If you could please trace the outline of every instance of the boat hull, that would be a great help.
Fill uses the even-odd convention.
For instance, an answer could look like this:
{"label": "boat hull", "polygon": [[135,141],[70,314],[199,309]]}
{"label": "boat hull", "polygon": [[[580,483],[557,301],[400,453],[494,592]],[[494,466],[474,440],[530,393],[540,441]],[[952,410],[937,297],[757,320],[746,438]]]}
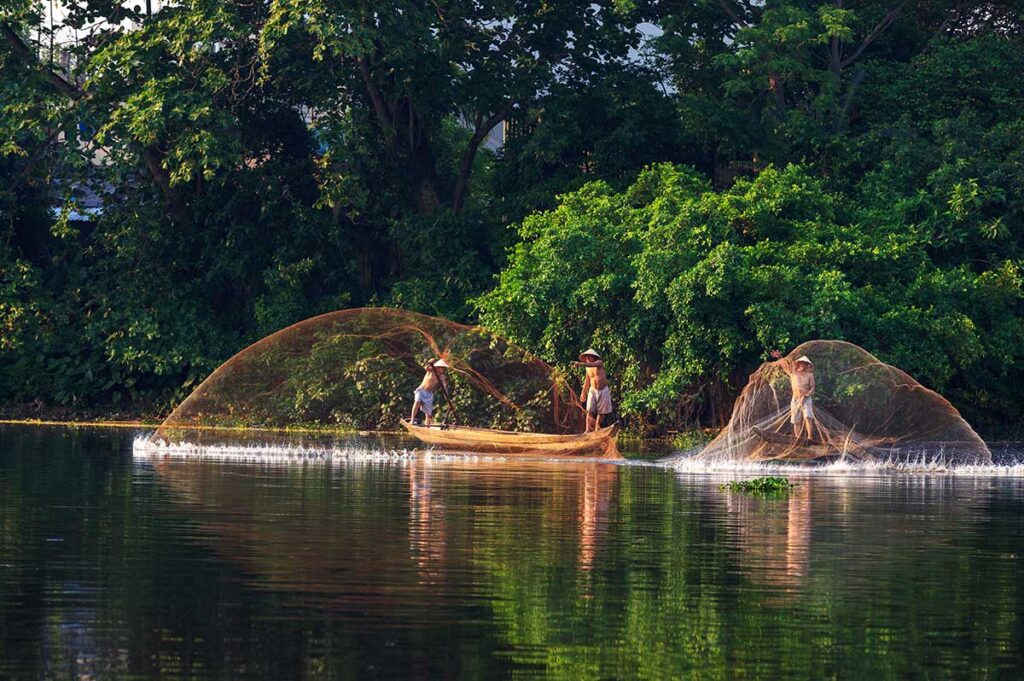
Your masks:
{"label": "boat hull", "polygon": [[572,434],[553,434],[495,430],[462,426],[418,426],[403,420],[402,425],[413,436],[422,442],[442,449],[478,453],[525,456],[589,456],[605,458],[621,458],[615,445],[618,426],[610,426],[590,433]]}
{"label": "boat hull", "polygon": [[829,460],[833,459],[850,458],[861,460],[870,460],[875,458],[878,452],[877,448],[860,444],[852,439],[842,443],[834,444],[815,439],[799,439],[792,435],[760,428],[755,426],[751,432],[765,444],[757,450],[756,458],[761,460],[788,461]]}

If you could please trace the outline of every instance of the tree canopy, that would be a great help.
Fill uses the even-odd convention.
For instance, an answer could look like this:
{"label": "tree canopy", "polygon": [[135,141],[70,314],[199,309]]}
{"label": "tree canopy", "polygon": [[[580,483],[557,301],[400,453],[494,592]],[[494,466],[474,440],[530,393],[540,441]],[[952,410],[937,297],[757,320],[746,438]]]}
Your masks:
{"label": "tree canopy", "polygon": [[950,395],[965,414],[1000,424],[1021,416],[1021,402],[1010,389],[1022,372],[1022,175],[1024,3],[872,0],[515,2],[295,0],[169,2],[151,14],[107,0],[68,0],[52,18],[36,0],[12,0],[0,17],[0,401],[77,408],[164,409],[230,354],[268,333],[313,314],[355,305],[389,304],[489,325],[553,361],[567,361],[581,346],[603,343],[621,386],[623,414],[639,422],[679,425],[720,419],[742,379],[770,349],[821,336],[850,339]]}

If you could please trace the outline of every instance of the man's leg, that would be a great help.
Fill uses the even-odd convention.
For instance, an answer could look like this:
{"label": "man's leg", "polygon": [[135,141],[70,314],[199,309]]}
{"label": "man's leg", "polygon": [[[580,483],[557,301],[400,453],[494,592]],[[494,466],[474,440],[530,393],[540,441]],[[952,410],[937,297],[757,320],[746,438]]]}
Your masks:
{"label": "man's leg", "polygon": [[825,442],[825,437],[821,425],[812,417],[804,420],[808,421],[808,435],[810,438],[814,438],[821,442]]}
{"label": "man's leg", "polygon": [[586,411],[586,425],[585,432],[591,432],[594,418],[590,411]]}
{"label": "man's leg", "polygon": [[817,423],[814,417],[813,411],[809,403],[810,398],[806,398],[801,405],[801,414],[802,420],[805,425],[806,436],[808,440],[814,440],[817,427]]}
{"label": "man's leg", "polygon": [[433,419],[432,412],[426,412],[425,410],[424,423],[429,426],[433,423]]}
{"label": "man's leg", "polygon": [[600,429],[601,427],[602,414],[598,413],[595,417],[594,428],[595,431]]}
{"label": "man's leg", "polygon": [[814,417],[814,403],[809,396],[804,404],[804,420],[807,421],[807,433],[808,437],[817,437],[820,442],[825,442],[825,432],[821,429],[821,425]]}
{"label": "man's leg", "polygon": [[415,399],[412,409],[410,417],[410,424],[415,424],[416,417],[419,410],[421,404],[419,399]]}

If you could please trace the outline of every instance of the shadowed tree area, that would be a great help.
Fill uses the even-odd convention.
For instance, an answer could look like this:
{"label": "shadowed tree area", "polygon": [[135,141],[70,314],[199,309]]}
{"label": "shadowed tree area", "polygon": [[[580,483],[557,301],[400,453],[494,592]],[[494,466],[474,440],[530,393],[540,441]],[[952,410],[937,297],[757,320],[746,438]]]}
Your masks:
{"label": "shadowed tree area", "polygon": [[1022,402],[1014,389],[1024,370],[1022,281],[1024,82],[1022,2],[799,1],[411,2],[368,3],[333,0],[194,1],[144,9],[105,0],[64,1],[54,17],[35,0],[12,0],[0,14],[0,402],[32,411],[165,411],[229,356],[269,333],[316,314],[359,305],[389,305],[487,325],[552,363],[565,363],[586,345],[601,344],[619,388],[623,417],[655,429],[724,421],[735,394],[770,349],[821,337],[851,340],[945,395],[981,430],[996,433],[1021,420]]}

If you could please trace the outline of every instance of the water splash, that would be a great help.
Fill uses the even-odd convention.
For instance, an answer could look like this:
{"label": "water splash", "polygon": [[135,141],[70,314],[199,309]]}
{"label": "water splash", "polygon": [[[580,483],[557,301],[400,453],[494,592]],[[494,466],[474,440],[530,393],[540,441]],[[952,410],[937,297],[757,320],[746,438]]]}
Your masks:
{"label": "water splash", "polygon": [[339,464],[405,462],[414,461],[437,462],[524,463],[591,464],[614,465],[627,467],[648,466],[662,467],[662,463],[635,459],[599,459],[591,457],[516,457],[426,448],[391,447],[381,444],[368,444],[369,437],[341,442],[312,444],[303,442],[259,442],[204,444],[185,442],[168,442],[153,439],[152,434],[138,434],[133,441],[133,456],[138,459],[168,459],[261,464],[295,464],[323,462]]}
{"label": "water splash", "polygon": [[436,461],[505,461],[502,457],[467,454],[442,453],[432,450],[378,447],[367,445],[363,447],[347,445],[261,444],[257,443],[201,445],[184,442],[177,443],[153,442],[148,435],[138,435],[133,442],[133,455],[137,458],[161,458],[240,463],[304,463],[308,462],[351,463],[367,463],[400,462],[416,459],[424,459]]}
{"label": "water splash", "polygon": [[942,475],[968,477],[1024,477],[1024,452],[1018,448],[993,449],[994,462],[990,464],[954,463],[940,451],[873,461],[861,461],[849,458],[820,463],[801,463],[741,461],[723,459],[711,460],[699,457],[694,453],[679,454],[663,459],[661,463],[683,474],[759,475],[806,475],[864,477],[887,475]]}
{"label": "water splash", "polygon": [[[393,447],[364,438],[332,443],[277,443],[203,444],[154,442],[148,434],[139,434],[133,441],[133,455],[141,459],[189,459],[215,462],[296,464],[321,462],[342,465],[364,463],[400,463],[413,461],[444,462],[554,463],[563,464],[596,463],[592,458],[519,458],[398,446]],[[942,475],[966,477],[1024,477],[1024,451],[1017,445],[993,449],[995,464],[952,464],[939,453],[882,461],[865,462],[849,459],[823,463],[756,462],[727,460],[711,461],[694,456],[694,451],[679,453],[657,461],[630,459],[597,462],[604,465],[665,468],[686,475],[736,476],[763,475],[778,475],[867,477],[887,475]]]}

